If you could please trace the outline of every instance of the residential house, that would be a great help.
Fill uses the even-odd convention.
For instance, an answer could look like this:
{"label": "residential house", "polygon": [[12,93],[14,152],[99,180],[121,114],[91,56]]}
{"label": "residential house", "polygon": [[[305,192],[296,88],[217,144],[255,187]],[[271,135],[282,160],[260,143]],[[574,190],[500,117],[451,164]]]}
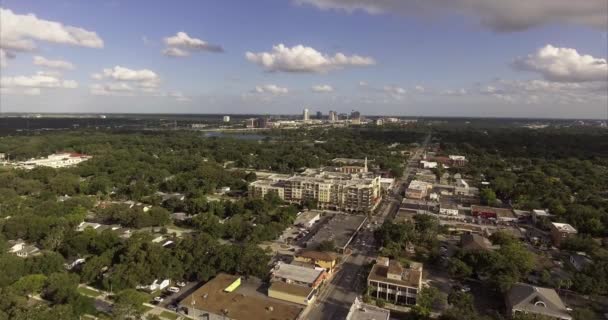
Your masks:
{"label": "residential house", "polygon": [[550,288],[537,287],[532,285],[521,283],[516,283],[510,290],[506,296],[506,306],[508,315],[511,317],[519,313],[538,315],[543,316],[549,319],[564,320],[572,320],[573,318],[569,314],[567,308],[555,290]]}
{"label": "residential house", "polygon": [[552,241],[554,246],[559,247],[564,240],[577,234],[577,230],[571,225],[566,223],[562,223],[552,222],[551,225],[551,235]]}
{"label": "residential house", "polygon": [[586,267],[592,263],[592,260],[583,252],[578,252],[571,254],[569,258],[570,264],[579,272],[586,268]]}

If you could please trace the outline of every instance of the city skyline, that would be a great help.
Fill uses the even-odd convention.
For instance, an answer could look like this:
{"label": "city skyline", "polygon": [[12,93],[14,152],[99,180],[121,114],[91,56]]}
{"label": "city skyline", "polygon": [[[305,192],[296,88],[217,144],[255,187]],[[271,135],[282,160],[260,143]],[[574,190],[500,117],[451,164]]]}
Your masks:
{"label": "city skyline", "polygon": [[578,118],[606,119],[608,115],[608,74],[607,53],[608,4],[604,1],[588,0],[584,5],[561,1],[534,0],[525,6],[514,3],[490,4],[479,1],[430,1],[420,4],[416,1],[380,1],[311,0],[239,2],[211,1],[203,3],[185,0],[180,5],[129,1],[43,3],[6,0],[0,6],[0,43],[1,103],[3,112],[42,112],[153,113],[298,114],[303,110],[345,113],[355,110],[371,115]]}

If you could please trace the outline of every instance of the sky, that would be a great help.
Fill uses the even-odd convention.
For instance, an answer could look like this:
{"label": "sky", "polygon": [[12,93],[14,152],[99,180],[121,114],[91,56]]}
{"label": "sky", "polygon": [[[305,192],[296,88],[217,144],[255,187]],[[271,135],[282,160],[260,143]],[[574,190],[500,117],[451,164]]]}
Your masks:
{"label": "sky", "polygon": [[0,106],[2,112],[183,113],[218,113],[297,114],[305,108],[326,114],[330,110],[345,112],[356,110],[367,115],[580,118],[608,119],[608,0],[534,0],[518,1],[488,0],[238,0],[146,1],[142,0],[56,1],[0,0]]}

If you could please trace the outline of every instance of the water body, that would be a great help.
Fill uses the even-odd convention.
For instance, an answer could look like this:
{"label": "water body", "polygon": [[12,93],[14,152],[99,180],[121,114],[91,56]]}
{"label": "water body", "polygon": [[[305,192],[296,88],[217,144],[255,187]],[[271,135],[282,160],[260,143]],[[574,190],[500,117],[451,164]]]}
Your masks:
{"label": "water body", "polygon": [[203,134],[203,137],[208,138],[214,137],[223,138],[232,138],[240,140],[252,140],[254,141],[259,140],[263,140],[269,137],[269,136],[257,134],[245,134],[241,133],[235,134],[236,133],[216,132],[207,132]]}

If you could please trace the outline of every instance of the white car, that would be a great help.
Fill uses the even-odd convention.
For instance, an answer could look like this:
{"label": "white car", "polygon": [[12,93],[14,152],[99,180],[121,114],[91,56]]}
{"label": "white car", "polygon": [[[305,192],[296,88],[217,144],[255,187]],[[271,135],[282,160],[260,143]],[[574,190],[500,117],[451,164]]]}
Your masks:
{"label": "white car", "polygon": [[174,293],[178,293],[180,290],[180,288],[178,287],[169,287],[167,290],[170,292]]}
{"label": "white car", "polygon": [[154,301],[159,302],[159,303],[165,300],[163,299],[165,298],[163,298],[159,296],[158,296],[154,298]]}
{"label": "white car", "polygon": [[176,286],[177,285],[179,287],[185,287],[186,285],[186,283],[184,282],[177,282]]}

